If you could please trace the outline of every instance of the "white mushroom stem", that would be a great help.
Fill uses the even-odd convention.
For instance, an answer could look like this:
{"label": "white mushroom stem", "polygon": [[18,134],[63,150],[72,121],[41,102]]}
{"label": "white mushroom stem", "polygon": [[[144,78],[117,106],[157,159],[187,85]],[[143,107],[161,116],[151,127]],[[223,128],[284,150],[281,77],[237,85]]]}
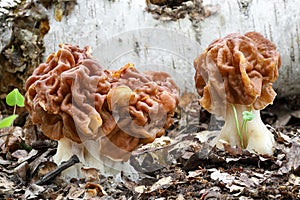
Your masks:
{"label": "white mushroom stem", "polygon": [[[62,139],[58,141],[58,145],[56,154],[53,157],[54,162],[58,165],[59,165],[63,162],[68,160],[71,156],[75,154],[73,150],[77,149],[75,143],[70,140],[66,138],[62,138]],[[82,173],[80,172],[82,165],[81,163],[78,163],[73,166],[63,171],[62,174],[67,177],[70,178],[74,177],[79,178],[83,178]],[[80,157],[77,153],[78,158],[80,158]],[[65,175],[69,174],[68,175],[68,176]]]}
{"label": "white mushroom stem", "polygon": [[[232,146],[237,146],[245,148],[250,151],[254,151],[258,153],[263,154],[272,155],[274,150],[274,146],[275,142],[273,136],[262,121],[259,110],[252,110],[253,114],[253,119],[247,122],[246,129],[242,127],[243,121],[243,117],[242,113],[245,111],[249,111],[249,106],[241,105],[234,104],[234,105],[229,104],[226,109],[225,122],[220,134],[216,139],[216,143],[217,147],[222,147],[222,140],[228,142]],[[242,135],[242,142],[238,133],[238,128]],[[236,123],[235,110],[236,114],[238,123]]]}
{"label": "white mushroom stem", "polygon": [[73,166],[63,171],[63,175],[68,178],[84,178],[84,175],[81,169],[82,167],[89,168],[93,168],[98,169],[101,174],[105,176],[113,176],[117,181],[121,181],[121,172],[133,180],[136,180],[138,177],[138,172],[131,166],[129,162],[117,161],[111,159],[103,155],[99,154],[99,141],[90,140],[79,144],[67,138],[63,138],[58,141],[57,153],[53,157],[54,162],[59,165],[64,161],[68,160],[74,154],[78,156],[80,163],[76,164]]}

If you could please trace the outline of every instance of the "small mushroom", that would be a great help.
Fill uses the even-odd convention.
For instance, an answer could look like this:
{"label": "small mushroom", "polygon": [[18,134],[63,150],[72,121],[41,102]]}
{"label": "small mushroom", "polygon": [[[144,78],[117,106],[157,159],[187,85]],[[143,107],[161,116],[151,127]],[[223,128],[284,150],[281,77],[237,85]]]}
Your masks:
{"label": "small mushroom", "polygon": [[276,51],[276,47],[273,43],[257,32],[249,32],[244,35],[234,33],[211,43],[205,51],[194,62],[194,66],[196,70],[195,79],[196,87],[199,94],[201,96],[200,103],[204,108],[213,114],[224,117],[225,123],[216,141],[217,147],[222,147],[221,140],[225,141],[229,143],[233,146],[237,146],[263,154],[273,155],[274,140],[273,136],[262,121],[260,115],[260,111],[273,102],[276,94],[272,87],[273,82],[277,79],[279,69],[281,62],[280,54]]}
{"label": "small mushroom", "polygon": [[[25,106],[31,115],[33,123],[38,124],[46,136],[59,142],[54,161],[58,164],[70,158],[73,154],[77,155],[84,166],[98,169],[105,175],[112,175],[123,170],[132,170],[127,162],[133,150],[144,144],[151,142],[157,137],[161,136],[172,123],[172,118],[175,108],[178,104],[179,92],[178,88],[169,75],[163,72],[151,72],[141,73],[135,69],[132,64],[128,64],[119,70],[105,70],[92,58],[90,48],[81,49],[76,46],[63,44],[59,50],[48,57],[45,63],[40,64],[26,82]],[[66,174],[75,177],[80,175],[79,167]]]}

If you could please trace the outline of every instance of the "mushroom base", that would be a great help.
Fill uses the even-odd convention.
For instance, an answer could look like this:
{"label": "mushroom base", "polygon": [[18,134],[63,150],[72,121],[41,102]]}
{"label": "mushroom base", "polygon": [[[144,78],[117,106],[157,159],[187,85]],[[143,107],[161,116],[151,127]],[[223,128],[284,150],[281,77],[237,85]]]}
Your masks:
{"label": "mushroom base", "polygon": [[122,161],[115,161],[103,155],[99,155],[99,142],[89,140],[83,143],[78,144],[74,142],[67,138],[63,138],[58,141],[57,153],[53,157],[54,162],[59,165],[64,161],[68,160],[74,154],[78,156],[80,163],[76,164],[73,166],[63,171],[61,174],[67,178],[84,178],[84,175],[81,169],[82,167],[89,168],[93,168],[98,169],[101,175],[106,176],[113,176],[116,181],[122,181],[121,173],[133,180],[137,180],[139,176],[137,171],[129,164],[129,161],[126,162]]}
{"label": "mushroom base", "polygon": [[[247,122],[247,127],[246,131],[242,134],[243,142],[245,149],[256,152],[262,154],[273,155],[275,141],[273,136],[271,132],[267,128],[261,119],[260,112],[259,110],[252,110],[254,116],[252,120]],[[238,133],[235,118],[234,112],[232,107],[229,103],[226,110],[225,123],[220,133],[213,142],[218,148],[223,148],[223,141],[228,142],[231,146],[235,146],[242,147],[240,137]],[[242,129],[243,117],[242,115],[243,111],[249,110],[249,106],[239,105],[235,104],[239,128],[243,133]]]}

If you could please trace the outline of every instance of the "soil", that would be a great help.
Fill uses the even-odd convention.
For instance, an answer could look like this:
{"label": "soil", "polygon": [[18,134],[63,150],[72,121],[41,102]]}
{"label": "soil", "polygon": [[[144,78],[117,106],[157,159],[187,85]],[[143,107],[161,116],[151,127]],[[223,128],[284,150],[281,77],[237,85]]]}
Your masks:
{"label": "soil", "polygon": [[[121,174],[121,180],[117,181],[112,177],[106,177],[94,169],[85,169],[85,178],[67,180],[59,174],[62,167],[53,163],[52,158],[56,151],[56,142],[48,139],[39,131],[38,127],[31,124],[29,115],[24,114],[19,117],[14,126],[8,129],[2,129],[0,133],[0,199],[151,199],[259,199],[300,199],[300,115],[299,98],[291,97],[276,100],[274,104],[262,112],[262,118],[268,125],[276,140],[275,152],[273,156],[258,155],[236,147],[224,146],[224,151],[208,144],[215,135],[213,131],[209,132],[205,130],[218,129],[222,124],[212,124],[210,114],[200,108],[196,97],[191,96],[183,97],[185,109],[178,110],[174,125],[167,135],[159,139],[154,143],[137,149],[130,158],[130,162],[140,173],[140,180],[134,181]],[[72,158],[67,167],[75,164],[78,160]]]}

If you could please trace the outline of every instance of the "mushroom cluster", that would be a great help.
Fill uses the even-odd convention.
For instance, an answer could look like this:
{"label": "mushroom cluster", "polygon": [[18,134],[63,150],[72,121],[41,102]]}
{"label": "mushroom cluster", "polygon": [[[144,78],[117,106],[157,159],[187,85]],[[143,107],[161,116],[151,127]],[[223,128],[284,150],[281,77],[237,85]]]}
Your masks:
{"label": "mushroom cluster", "polygon": [[231,34],[221,39],[216,40],[209,45],[205,52],[195,59],[194,66],[196,70],[195,79],[196,87],[198,92],[201,97],[200,104],[208,111],[224,118],[225,122],[220,134],[217,138],[216,143],[218,147],[222,147],[222,142],[226,141],[232,146],[237,146],[263,154],[273,155],[274,138],[261,119],[260,115],[260,111],[273,102],[276,94],[272,87],[273,82],[277,79],[279,69],[281,62],[280,54],[276,50],[276,46],[262,35],[256,32],[249,32],[243,35],[236,33]]}
{"label": "mushroom cluster", "polygon": [[33,123],[38,124],[45,135],[50,138],[58,141],[58,148],[53,160],[58,164],[70,158],[73,154],[77,155],[84,166],[97,168],[106,174],[105,167],[117,168],[129,159],[131,152],[141,145],[152,142],[155,138],[164,134],[165,130],[171,126],[173,114],[179,99],[179,89],[169,75],[164,72],[148,72],[142,73],[136,70],[131,63],[118,70],[104,70],[91,55],[91,51],[88,47],[81,49],[76,46],[62,44],[57,52],[50,55],[44,63],[40,64],[26,82],[25,105],[31,116]]}

